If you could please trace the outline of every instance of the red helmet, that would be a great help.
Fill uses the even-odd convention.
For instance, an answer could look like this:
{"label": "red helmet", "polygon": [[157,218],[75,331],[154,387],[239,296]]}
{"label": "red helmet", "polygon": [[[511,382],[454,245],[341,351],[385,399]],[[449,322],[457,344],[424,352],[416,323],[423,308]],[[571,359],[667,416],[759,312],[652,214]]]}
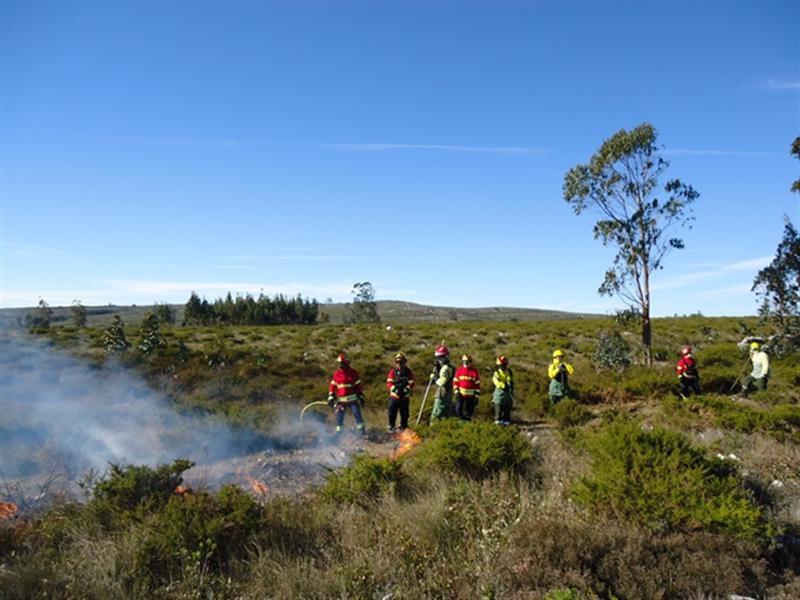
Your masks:
{"label": "red helmet", "polygon": [[441,357],[448,356],[449,352],[448,348],[444,345],[440,345],[435,351],[435,356],[437,357]]}
{"label": "red helmet", "polygon": [[693,353],[692,352],[692,347],[689,345],[684,345],[681,350],[681,354],[685,355]]}
{"label": "red helmet", "polygon": [[350,363],[349,362],[344,352],[343,352],[339,354],[336,361],[343,365],[347,365]]}
{"label": "red helmet", "polygon": [[498,366],[503,365],[507,365],[510,363],[509,362],[506,356],[502,355],[496,359],[496,363]]}

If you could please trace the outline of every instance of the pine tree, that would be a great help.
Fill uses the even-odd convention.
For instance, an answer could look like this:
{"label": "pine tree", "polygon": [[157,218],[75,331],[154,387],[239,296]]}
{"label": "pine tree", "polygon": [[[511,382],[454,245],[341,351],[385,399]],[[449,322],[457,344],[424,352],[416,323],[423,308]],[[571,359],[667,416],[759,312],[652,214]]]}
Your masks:
{"label": "pine tree", "polygon": [[85,327],[87,322],[87,310],[82,304],[79,300],[74,300],[71,309],[73,325],[77,328],[80,329]]}
{"label": "pine tree", "polygon": [[155,313],[159,320],[162,324],[170,326],[175,324],[176,318],[175,309],[167,303],[156,304]]}
{"label": "pine tree", "polygon": [[108,355],[119,353],[124,353],[131,346],[125,335],[123,323],[119,314],[114,314],[112,318],[112,324],[104,331],[103,338],[103,344]]}
{"label": "pine tree", "polygon": [[30,331],[45,330],[50,328],[53,312],[48,303],[44,300],[40,298],[37,310],[34,315],[28,314],[25,319],[25,323]]}
{"label": "pine tree", "polygon": [[160,331],[159,319],[154,313],[148,312],[142,321],[140,333],[141,337],[141,341],[138,347],[139,351],[144,355],[148,355],[166,346],[166,343]]}

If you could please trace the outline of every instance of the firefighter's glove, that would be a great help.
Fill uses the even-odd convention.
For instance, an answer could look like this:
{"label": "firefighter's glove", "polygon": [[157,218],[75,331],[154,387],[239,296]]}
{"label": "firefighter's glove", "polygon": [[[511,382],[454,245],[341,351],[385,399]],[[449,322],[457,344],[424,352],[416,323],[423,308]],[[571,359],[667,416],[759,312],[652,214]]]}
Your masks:
{"label": "firefighter's glove", "polygon": [[333,395],[329,395],[327,401],[328,404],[330,408],[334,408],[335,402],[335,398]]}

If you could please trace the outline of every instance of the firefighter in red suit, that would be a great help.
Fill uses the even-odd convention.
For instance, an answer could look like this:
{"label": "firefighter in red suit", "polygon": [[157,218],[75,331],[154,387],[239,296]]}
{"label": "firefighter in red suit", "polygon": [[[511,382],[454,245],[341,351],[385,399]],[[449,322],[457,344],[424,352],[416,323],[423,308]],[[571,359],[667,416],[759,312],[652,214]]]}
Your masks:
{"label": "firefighter in red suit", "polygon": [[353,414],[359,434],[365,435],[365,426],[360,408],[364,406],[365,400],[363,394],[362,386],[358,372],[350,366],[347,356],[343,353],[336,358],[340,366],[334,373],[329,385],[328,404],[335,412],[337,435],[344,430],[344,412],[349,408]]}
{"label": "firefighter in red suit", "polygon": [[453,383],[453,387],[455,399],[455,415],[463,420],[471,420],[478,402],[480,391],[480,376],[478,371],[472,364],[472,357],[468,354],[462,355],[462,365],[455,372]]}
{"label": "firefighter in red suit", "polygon": [[697,395],[701,394],[699,382],[699,372],[693,355],[691,346],[685,345],[681,351],[681,357],[677,364],[676,370],[680,383],[680,396],[685,399],[693,393]]}

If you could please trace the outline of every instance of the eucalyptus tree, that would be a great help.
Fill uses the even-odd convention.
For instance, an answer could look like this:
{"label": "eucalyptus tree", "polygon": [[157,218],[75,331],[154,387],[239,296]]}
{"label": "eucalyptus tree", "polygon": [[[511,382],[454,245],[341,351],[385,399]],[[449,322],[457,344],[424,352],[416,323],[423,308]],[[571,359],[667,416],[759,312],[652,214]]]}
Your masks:
{"label": "eucalyptus tree", "polygon": [[563,182],[563,196],[578,216],[589,208],[601,215],[593,227],[594,237],[604,244],[616,247],[617,253],[598,290],[600,295],[616,295],[640,312],[642,345],[647,364],[652,364],[651,299],[651,279],[671,250],[685,247],[681,238],[667,236],[674,226],[688,226],[693,219],[690,205],[700,196],[693,188],[677,179],[670,179],[661,183],[669,164],[659,153],[656,130],[650,123],[644,123],[628,131],[622,129],[603,142],[587,164],[579,164],[568,171]]}

